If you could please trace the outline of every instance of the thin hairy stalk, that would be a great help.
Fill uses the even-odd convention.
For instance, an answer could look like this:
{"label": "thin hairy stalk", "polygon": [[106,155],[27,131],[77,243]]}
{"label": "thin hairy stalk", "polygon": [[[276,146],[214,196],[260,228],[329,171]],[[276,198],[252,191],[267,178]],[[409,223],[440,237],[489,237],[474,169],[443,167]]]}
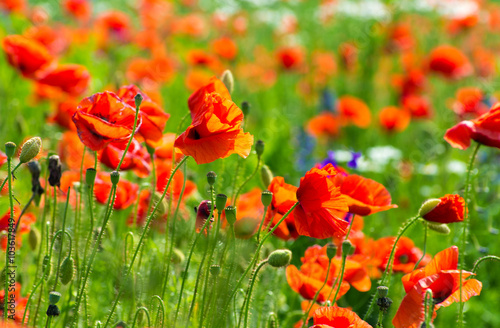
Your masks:
{"label": "thin hairy stalk", "polygon": [[476,273],[477,270],[479,266],[483,261],[492,260],[499,261],[500,263],[500,257],[492,255],[489,255],[482,257],[476,261],[471,272]]}
{"label": "thin hairy stalk", "polygon": [[129,148],[131,144],[136,131],[139,113],[140,112],[139,105],[140,107],[140,103],[138,104],[136,103],[135,115],[133,127],[129,140],[125,148],[121,159],[116,169],[117,172],[120,172],[119,171],[128,151]]}
{"label": "thin hairy stalk", "polygon": [[[253,287],[255,283],[259,270],[264,267],[267,263],[267,260],[262,260],[259,264],[254,271],[251,278],[250,277],[250,282],[247,295],[246,302],[246,306],[244,312],[244,328],[248,327],[248,316],[252,295]],[[238,324],[238,327],[240,327],[240,324]]]}
{"label": "thin hairy stalk", "polygon": [[[12,181],[12,177],[13,171],[11,171],[12,157],[8,155],[7,159],[8,161],[7,165],[8,169],[8,178],[7,176],[8,183],[9,205],[10,210],[9,227],[14,221],[14,207],[13,200]],[[4,321],[6,321],[8,317],[8,302],[9,296],[8,290],[9,278],[8,274],[9,270],[8,270],[10,259],[8,250],[5,253],[5,269],[4,267],[5,272],[4,301]],[[7,241],[8,249],[10,248],[11,240],[11,233],[7,233]],[[15,252],[15,241],[14,243],[14,254]],[[2,191],[3,186],[0,189]],[[15,238],[15,231],[14,236]]]}
{"label": "thin hairy stalk", "polygon": [[268,206],[264,206],[264,212],[258,229],[257,234],[257,244],[261,243],[260,242],[260,235],[266,216],[268,210]]}
{"label": "thin hairy stalk", "polygon": [[307,323],[307,319],[311,310],[317,299],[322,289],[324,288],[328,281],[331,266],[331,262],[333,262],[329,259],[326,276],[322,286],[321,286],[315,294],[311,302],[302,319],[303,320],[303,324],[302,327],[305,327]]}
{"label": "thin hairy stalk", "polygon": [[424,222],[424,238],[423,253],[421,257],[416,263],[414,267],[414,270],[416,270],[421,262],[424,258],[426,254],[427,237],[428,231],[428,226],[427,222]]}
{"label": "thin hairy stalk", "polygon": [[[153,308],[153,303],[155,299],[157,299],[159,303],[158,308],[158,310],[155,322],[155,327],[161,327],[162,328],[164,327],[166,311],[164,302],[160,296],[156,295],[154,295],[153,297],[152,295],[151,301],[150,308]],[[158,318],[160,318],[161,324],[160,326],[158,324]],[[160,317],[160,310],[162,314],[161,319]]]}
{"label": "thin hairy stalk", "polygon": [[254,170],[250,176],[243,182],[237,190],[233,198],[233,206],[236,204],[237,200],[237,199],[243,188],[256,174],[257,173],[261,163],[261,156],[258,156],[258,161],[256,166]]}
{"label": "thin hairy stalk", "polygon": [[18,163],[10,172],[7,178],[5,178],[0,187],[0,190],[3,190],[4,187],[7,182],[8,182],[9,178],[11,179],[13,176],[16,170],[20,167],[22,163]]}
{"label": "thin hairy stalk", "polygon": [[[60,240],[59,252],[58,261],[55,280],[53,290],[56,290],[59,278],[59,274],[61,261],[62,254],[64,241],[64,234],[65,233],[63,233]],[[68,188],[67,193],[66,204],[64,213],[63,217],[62,228],[61,230],[64,232],[66,223],[67,213],[69,205],[69,200],[71,188]]]}
{"label": "thin hairy stalk", "polygon": [[132,328],[134,328],[136,324],[137,318],[138,320],[138,316],[141,310],[142,311],[146,314],[148,324],[147,327],[151,327],[151,323],[150,316],[148,309],[145,307],[142,307],[138,308],[135,314],[134,320],[133,321]]}

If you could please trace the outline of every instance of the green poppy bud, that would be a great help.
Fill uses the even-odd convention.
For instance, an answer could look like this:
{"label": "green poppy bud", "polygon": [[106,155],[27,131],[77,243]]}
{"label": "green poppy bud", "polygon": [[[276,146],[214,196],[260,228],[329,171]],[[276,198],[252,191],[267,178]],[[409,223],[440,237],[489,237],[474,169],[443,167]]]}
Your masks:
{"label": "green poppy bud", "polygon": [[139,93],[137,93],[134,98],[136,109],[139,109],[140,105],[141,105],[143,100],[143,96]]}
{"label": "green poppy bud", "polygon": [[234,78],[232,73],[230,70],[226,70],[222,73],[221,78],[221,80],[224,84],[228,90],[230,94],[232,94],[234,89]]}
{"label": "green poppy bud", "polygon": [[32,225],[30,229],[29,235],[28,239],[30,247],[32,250],[36,250],[37,247],[40,240],[40,233],[38,229],[33,225]]}
{"label": "green poppy bud", "polygon": [[225,208],[226,219],[229,224],[233,226],[236,221],[236,207],[233,206],[229,206]]}
{"label": "green poppy bud", "polygon": [[274,312],[270,312],[269,314],[268,323],[267,327],[270,328],[278,328],[277,318],[275,313]]}
{"label": "green poppy bud", "polygon": [[450,234],[451,231],[447,224],[442,223],[438,223],[427,221],[426,221],[428,228],[441,234],[446,235]]}
{"label": "green poppy bud", "polygon": [[16,148],[16,144],[12,142],[7,142],[5,145],[5,152],[7,157],[12,158],[14,156]]}
{"label": "green poppy bud", "polygon": [[52,305],[54,305],[58,303],[61,297],[61,294],[59,292],[53,291],[49,293],[49,303]]}
{"label": "green poppy bud", "polygon": [[227,196],[224,194],[218,194],[216,197],[216,209],[218,209],[220,215],[222,212],[226,206],[227,200]]}
{"label": "green poppy bud", "polygon": [[249,102],[245,101],[243,103],[242,101],[241,108],[242,112],[243,112],[245,118],[249,113],[250,107],[250,106]]}
{"label": "green poppy bud", "polygon": [[381,286],[377,287],[377,289],[378,297],[381,298],[386,297],[388,294],[389,288],[386,286]]}
{"label": "green poppy bud", "polygon": [[334,258],[337,252],[337,247],[336,245],[332,243],[328,243],[326,249],[327,256],[330,260]]}
{"label": "green poppy bud", "polygon": [[[162,196],[162,194],[158,192],[154,192],[152,196],[152,204],[155,206],[157,206],[157,209],[155,214],[159,216],[162,216],[167,213],[168,207],[168,203],[165,196],[162,200],[161,198]],[[161,202],[160,203],[160,198],[161,200]]]}
{"label": "green poppy bud", "polygon": [[119,181],[120,177],[120,173],[117,171],[112,171],[110,175],[112,184],[115,185],[117,185]]}
{"label": "green poppy bud", "polygon": [[268,264],[272,266],[277,268],[289,265],[290,261],[291,261],[292,255],[291,251],[287,249],[282,249],[280,250],[276,250],[271,253],[268,258]]}
{"label": "green poppy bud", "polygon": [[261,168],[261,178],[263,185],[267,188],[271,183],[274,177],[273,174],[267,165],[263,165]]}
{"label": "green poppy bud", "polygon": [[430,199],[424,202],[419,210],[419,216],[422,217],[423,217],[434,209],[435,207],[441,203],[441,200],[439,199]]}
{"label": "green poppy bud", "polygon": [[61,284],[66,285],[73,279],[74,273],[74,260],[71,256],[67,256],[61,265],[60,272]]}
{"label": "green poppy bud", "polygon": [[221,269],[219,265],[213,265],[210,267],[210,271],[211,275],[215,276],[216,278],[220,273],[220,271]]}
{"label": "green poppy bud", "polygon": [[38,137],[33,137],[24,143],[22,147],[21,153],[19,157],[20,162],[23,163],[27,163],[38,155],[42,147],[42,140]]}
{"label": "green poppy bud", "polygon": [[89,187],[93,186],[96,178],[96,175],[97,171],[93,168],[88,168],[86,171],[85,180],[86,178],[86,183]]}
{"label": "green poppy bud", "polygon": [[258,140],[255,145],[255,149],[257,154],[259,157],[263,154],[265,146],[264,142],[262,140]]}
{"label": "green poppy bud", "polygon": [[354,254],[355,248],[352,243],[348,240],[344,240],[342,244],[342,252],[343,256],[350,255]]}
{"label": "green poppy bud", "polygon": [[215,172],[211,171],[207,173],[207,181],[210,186],[213,186],[215,184],[217,176]]}

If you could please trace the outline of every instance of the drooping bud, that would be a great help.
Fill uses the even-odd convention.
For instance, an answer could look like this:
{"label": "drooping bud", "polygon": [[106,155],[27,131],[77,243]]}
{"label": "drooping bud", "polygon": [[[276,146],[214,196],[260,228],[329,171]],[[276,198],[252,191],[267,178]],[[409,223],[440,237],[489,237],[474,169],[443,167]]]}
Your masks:
{"label": "drooping bud", "polygon": [[274,177],[273,174],[267,165],[263,165],[261,168],[261,179],[264,186],[266,186],[266,188],[270,185]]}
{"label": "drooping bud", "polygon": [[442,223],[438,223],[427,221],[426,221],[428,228],[432,230],[441,234],[446,235],[450,234],[451,231],[447,224]]}
{"label": "drooping bud", "polygon": [[120,177],[120,173],[117,171],[112,171],[110,175],[111,181],[113,185],[117,185],[119,181]]}
{"label": "drooping bud", "polygon": [[273,194],[272,192],[268,190],[264,190],[261,194],[261,200],[264,206],[267,207],[271,204],[273,196]]}
{"label": "drooping bud", "polygon": [[236,221],[236,207],[233,206],[229,206],[225,208],[226,219],[229,224],[233,226]]}
{"label": "drooping bud", "polygon": [[328,243],[326,247],[326,252],[327,256],[329,259],[330,260],[334,258],[337,252],[337,247],[336,245],[332,243]]}
{"label": "drooping bud", "polygon": [[342,255],[345,256],[351,255],[354,253],[355,249],[355,248],[352,243],[348,240],[344,240],[342,243]]}
{"label": "drooping bud", "polygon": [[221,80],[224,84],[228,90],[230,94],[232,94],[234,89],[234,78],[232,73],[230,70],[226,70],[222,73],[221,78]]}
{"label": "drooping bud", "polygon": [[137,93],[134,98],[136,109],[139,109],[140,105],[141,105],[143,100],[143,96],[139,93]]}
{"label": "drooping bud", "polygon": [[30,229],[29,235],[28,239],[30,247],[32,250],[36,250],[37,247],[40,240],[40,233],[38,229],[33,225],[32,225]]}
{"label": "drooping bud", "polygon": [[61,284],[66,285],[73,279],[74,273],[74,260],[71,256],[67,256],[61,265],[60,272]]}
{"label": "drooping bud", "polygon": [[227,196],[224,194],[218,194],[216,197],[216,209],[218,209],[220,215],[222,212],[226,206],[227,200]]}
{"label": "drooping bud", "polygon": [[32,187],[32,192],[34,196],[34,201],[37,206],[40,204],[41,196],[44,192],[44,188],[41,186],[40,179],[41,167],[38,161],[31,161],[27,163],[28,167],[32,177],[31,181]]}
{"label": "drooping bud", "polygon": [[[162,194],[158,192],[154,192],[152,196],[152,202],[153,206],[157,206],[156,212],[155,214],[161,217],[162,216],[167,213],[168,209],[168,202],[165,196],[162,200]],[[161,198],[161,203],[160,201]]]}
{"label": "drooping bud", "polygon": [[247,117],[248,113],[249,115],[250,107],[251,107],[249,103],[250,102],[244,101],[241,105],[241,109],[244,115],[244,117]]}
{"label": "drooping bud", "polygon": [[42,140],[38,137],[33,137],[24,143],[22,147],[21,153],[19,157],[20,162],[23,163],[27,163],[38,155],[42,147]]}
{"label": "drooping bud", "polygon": [[435,207],[441,203],[441,200],[439,199],[429,199],[423,203],[419,210],[419,216],[422,217],[426,215],[428,213],[432,211]]}
{"label": "drooping bud", "polygon": [[210,186],[213,186],[215,184],[217,176],[215,172],[211,171],[207,173],[207,181]]}
{"label": "drooping bud", "polygon": [[60,187],[60,183],[62,172],[62,165],[60,159],[58,155],[53,155],[49,157],[48,165],[49,175],[48,181],[50,185],[50,186],[54,187],[55,186]]}
{"label": "drooping bud", "polygon": [[280,327],[278,325],[276,314],[274,312],[270,312],[269,315],[267,328],[276,328]]}
{"label": "drooping bud", "polygon": [[88,168],[86,171],[85,180],[86,178],[86,183],[89,187],[93,186],[96,178],[96,175],[97,171],[93,168]]}
{"label": "drooping bud", "polygon": [[259,157],[263,154],[265,146],[264,142],[261,140],[257,140],[256,144],[255,145],[255,149],[258,156]]}
{"label": "drooping bud", "polygon": [[291,261],[292,255],[291,251],[287,249],[279,249],[281,250],[276,250],[271,253],[268,258],[268,264],[272,266],[277,268],[289,265],[290,261]]}
{"label": "drooping bud", "polygon": [[180,263],[184,262],[185,258],[185,256],[182,252],[182,251],[176,248],[173,249],[172,258],[172,262],[176,264],[180,264]]}
{"label": "drooping bud", "polygon": [[12,158],[14,156],[16,147],[16,144],[12,142],[7,142],[5,145],[5,153],[7,157]]}
{"label": "drooping bud", "polygon": [[221,269],[219,265],[213,265],[210,267],[210,271],[211,275],[217,277],[220,273]]}

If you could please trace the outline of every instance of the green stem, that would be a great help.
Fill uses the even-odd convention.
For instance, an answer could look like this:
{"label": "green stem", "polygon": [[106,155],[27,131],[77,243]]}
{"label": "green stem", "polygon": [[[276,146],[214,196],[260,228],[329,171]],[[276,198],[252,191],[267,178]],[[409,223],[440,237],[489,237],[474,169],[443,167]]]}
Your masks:
{"label": "green stem", "polygon": [[258,161],[256,167],[252,173],[240,186],[236,192],[234,197],[233,200],[233,206],[236,204],[237,200],[237,199],[243,188],[256,174],[257,173],[260,166],[261,158],[262,157],[258,156]]}
{"label": "green stem", "polygon": [[[8,311],[5,309],[8,309],[8,290],[9,280],[8,271],[10,257],[9,256],[9,250],[11,242],[11,233],[7,233],[7,249],[5,253],[5,275],[4,298],[4,321],[7,321],[8,315]],[[8,183],[9,203],[10,209],[9,228],[11,229],[13,228],[14,216],[13,191],[12,193],[12,175],[13,171],[11,171],[12,159],[9,155],[7,159],[8,161],[7,165],[8,169],[8,178],[7,176]],[[16,243],[14,238],[13,248],[15,254],[15,245]],[[15,239],[15,232],[13,235]],[[2,191],[3,186],[0,189]],[[14,265],[14,263],[11,264]]]}
{"label": "green stem", "polygon": [[492,255],[487,255],[477,260],[474,265],[472,271],[473,273],[477,273],[476,272],[479,266],[483,261],[490,260],[500,261],[500,257]]}
{"label": "green stem", "polygon": [[49,235],[53,235],[55,230],[56,211],[57,209],[57,191],[56,186],[53,186],[53,208],[52,219],[51,234]]}
{"label": "green stem", "polygon": [[305,327],[307,323],[307,321],[309,314],[321,291],[324,288],[328,281],[331,265],[332,260],[330,259],[329,259],[326,276],[322,286],[318,289],[313,298],[310,305],[304,314],[303,319],[302,317],[303,323],[302,327]]}
{"label": "green stem", "polygon": [[[251,278],[250,279],[250,283],[247,295],[246,302],[246,307],[244,311],[245,315],[244,316],[244,327],[246,328],[248,325],[248,314],[250,306],[252,295],[253,287],[255,283],[257,275],[260,269],[266,265],[268,261],[266,260],[261,261],[254,271]],[[238,327],[240,326],[239,324]]]}
{"label": "green stem", "polygon": [[464,305],[462,292],[463,290],[463,271],[465,267],[465,260],[466,248],[467,236],[469,221],[469,203],[470,181],[471,172],[479,149],[481,144],[477,143],[469,162],[467,173],[464,193],[465,207],[461,245],[459,257],[460,259],[460,269],[459,304],[458,326],[462,328],[464,324],[463,315]]}
{"label": "green stem", "polygon": [[[64,239],[64,232],[61,237],[59,249],[58,263],[57,266],[55,281],[54,285],[53,290],[56,290],[58,282],[62,254]],[[72,189],[68,187],[66,203],[63,219],[62,226],[62,231],[65,232],[65,226],[69,204],[70,190]]]}
{"label": "green stem", "polygon": [[[152,295],[151,301],[150,308],[153,308],[153,302],[156,298],[157,299],[159,303],[157,316],[156,317],[155,323],[155,327],[159,327],[164,328],[165,318],[166,311],[164,302],[160,296],[156,295],[154,295],[153,297]],[[160,309],[162,314],[162,315],[160,319],[161,323],[161,326],[158,326],[158,319],[160,316]]]}
{"label": "green stem", "polygon": [[[335,302],[340,291],[343,280],[343,278],[345,270],[346,259],[348,254],[343,254],[342,257],[342,262],[341,266],[340,279],[338,280],[338,284],[336,290],[336,292],[333,299],[333,302]],[[333,288],[335,286],[334,284]]]}
{"label": "green stem", "polygon": [[131,144],[136,131],[138,118],[140,110],[139,108],[140,104],[139,103],[136,107],[136,110],[132,132],[127,145],[125,149],[124,150],[122,157],[116,169],[117,172],[119,172],[121,166],[125,158],[129,148]]}
{"label": "green stem", "polygon": [[423,253],[421,257],[416,263],[413,270],[416,270],[421,262],[424,258],[426,254],[427,235],[428,233],[428,226],[427,222],[424,222],[424,240]]}
{"label": "green stem", "polygon": [[263,216],[260,223],[257,234],[257,244],[259,244],[260,240],[260,235],[262,228],[263,224],[265,220],[268,209],[268,206],[264,206],[264,211]]}
{"label": "green stem", "polygon": [[145,307],[142,307],[138,308],[135,314],[134,320],[133,321],[132,328],[134,328],[136,324],[137,318],[138,320],[138,316],[141,310],[142,311],[146,314],[146,315],[148,323],[147,327],[151,327],[151,323],[150,316],[148,309]]}
{"label": "green stem", "polygon": [[12,177],[16,170],[20,167],[22,163],[18,163],[14,168],[14,169],[11,170],[8,176],[2,183],[0,187],[0,191],[3,190],[3,189],[5,185],[9,179],[10,178]]}

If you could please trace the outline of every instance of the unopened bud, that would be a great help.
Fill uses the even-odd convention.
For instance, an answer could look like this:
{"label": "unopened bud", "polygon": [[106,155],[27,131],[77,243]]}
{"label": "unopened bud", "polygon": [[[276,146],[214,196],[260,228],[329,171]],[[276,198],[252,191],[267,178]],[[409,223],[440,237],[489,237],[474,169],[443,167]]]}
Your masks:
{"label": "unopened bud", "polygon": [[110,175],[111,181],[113,185],[117,185],[119,181],[120,177],[120,173],[117,171],[112,171]]}
{"label": "unopened bud", "polygon": [[257,154],[259,157],[263,154],[265,146],[264,142],[262,140],[258,140],[255,145],[255,149]]}
{"label": "unopened bud", "polygon": [[272,192],[268,190],[264,190],[261,194],[261,200],[264,206],[267,207],[271,204],[273,196],[273,194]]}
{"label": "unopened bud", "polygon": [[216,197],[216,209],[218,209],[220,215],[222,212],[226,206],[227,200],[227,196],[224,194],[218,194]]}
{"label": "unopened bud", "polygon": [[423,217],[434,209],[436,206],[440,204],[441,200],[439,199],[429,199],[423,203],[419,210],[419,216],[422,217]]}
{"label": "unopened bud", "polygon": [[228,90],[230,94],[232,94],[234,89],[234,78],[232,73],[230,70],[226,70],[222,73],[221,80],[224,84]]}
{"label": "unopened bud", "polygon": [[134,98],[136,109],[139,109],[140,105],[141,105],[143,100],[143,96],[139,93],[138,92]]}
{"label": "unopened bud", "polygon": [[215,184],[217,176],[215,172],[211,171],[207,173],[207,181],[210,186],[213,186]]}
{"label": "unopened bud", "polygon": [[233,206],[229,206],[225,208],[226,219],[229,224],[233,226],[236,221],[236,207]]}
{"label": "unopened bud", "polygon": [[263,165],[261,168],[261,178],[263,185],[267,188],[271,183],[274,177],[273,174],[267,165]]}
{"label": "unopened bud", "polygon": [[30,229],[29,235],[28,239],[30,247],[32,250],[36,250],[37,247],[40,240],[40,234],[39,230],[34,226],[36,225],[32,225]]}
{"label": "unopened bud", "polygon": [[220,273],[221,269],[219,265],[213,265],[210,267],[210,271],[211,275],[215,276],[216,278]]}
{"label": "unopened bud", "polygon": [[74,273],[74,260],[71,256],[67,256],[61,265],[60,272],[61,284],[66,285],[73,279]]}
{"label": "unopened bud", "polygon": [[152,195],[152,205],[157,206],[156,208],[156,212],[155,214],[161,217],[162,216],[167,213],[168,209],[168,203],[165,196],[162,200],[162,194],[158,192],[154,192]]}
{"label": "unopened bud", "polygon": [[85,180],[86,178],[86,183],[89,187],[93,186],[96,178],[96,175],[97,171],[93,168],[88,168],[86,171]]}
{"label": "unopened bud", "polygon": [[348,240],[344,240],[342,244],[342,252],[343,256],[352,255],[354,252],[355,248],[352,243]]}
{"label": "unopened bud", "polygon": [[286,266],[290,263],[292,256],[292,254],[290,250],[286,249],[282,249],[280,250],[276,250],[271,253],[268,258],[268,264],[272,266],[277,268],[281,267]]}
{"label": "unopened bud", "polygon": [[432,230],[441,234],[447,235],[450,234],[451,231],[447,224],[431,222],[430,221],[426,221],[428,228]]}
{"label": "unopened bud", "polygon": [[182,252],[182,251],[176,248],[173,249],[172,258],[172,262],[176,264],[180,264],[180,263],[184,262],[185,258],[185,256]]}
{"label": "unopened bud", "polygon": [[24,143],[22,147],[21,153],[19,157],[20,162],[23,163],[27,163],[38,155],[42,147],[42,140],[38,137],[33,137]]}
{"label": "unopened bud", "polygon": [[49,173],[48,183],[49,181],[50,186],[54,187],[55,186],[59,187],[62,173],[62,165],[60,159],[58,155],[53,155],[49,157],[48,167]]}
{"label": "unopened bud", "polygon": [[326,247],[326,252],[327,256],[330,260],[334,258],[337,252],[337,247],[336,245],[332,243],[328,243]]}
{"label": "unopened bud", "polygon": [[5,153],[7,157],[12,158],[14,156],[16,147],[16,144],[12,142],[7,142],[5,145]]}
{"label": "unopened bud", "polygon": [[251,107],[249,103],[250,102],[244,101],[241,105],[241,109],[244,115],[244,117],[247,117],[248,113],[249,115],[250,107]]}

